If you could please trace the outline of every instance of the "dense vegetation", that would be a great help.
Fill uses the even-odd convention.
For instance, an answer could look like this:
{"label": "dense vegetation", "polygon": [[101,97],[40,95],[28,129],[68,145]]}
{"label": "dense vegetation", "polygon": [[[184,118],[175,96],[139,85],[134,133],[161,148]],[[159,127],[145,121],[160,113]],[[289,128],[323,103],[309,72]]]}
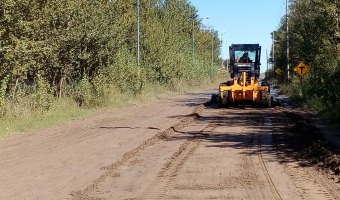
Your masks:
{"label": "dense vegetation", "polygon": [[[221,42],[216,31],[203,27],[195,9],[188,0],[140,0],[140,67],[137,66],[137,0],[131,0],[24,0],[1,0],[0,5],[0,117],[4,118],[19,116],[31,111],[40,113],[48,110],[63,99],[70,99],[83,107],[92,107],[104,105],[106,99],[116,94],[125,93],[136,94],[142,91],[145,87],[157,85],[162,87],[175,88],[183,84],[196,84],[215,75],[217,70],[212,68],[211,48],[213,43],[214,54],[213,63],[219,63],[220,46]],[[195,51],[193,57],[193,32],[195,37],[194,44]]]}
{"label": "dense vegetation", "polygon": [[[289,8],[288,21],[289,53],[289,71],[290,77],[287,81],[287,55],[286,51],[287,45],[286,16],[282,17],[281,24],[274,34],[275,43],[275,61],[274,66],[281,69],[282,73],[279,75],[272,71],[268,73],[277,79],[281,82],[286,82],[290,94],[296,99],[305,103],[318,111],[323,111],[340,119],[340,31],[339,27],[340,19],[340,1],[336,0],[291,0]],[[301,87],[298,76],[292,69],[301,61],[305,63],[311,70],[303,77],[303,83]]]}

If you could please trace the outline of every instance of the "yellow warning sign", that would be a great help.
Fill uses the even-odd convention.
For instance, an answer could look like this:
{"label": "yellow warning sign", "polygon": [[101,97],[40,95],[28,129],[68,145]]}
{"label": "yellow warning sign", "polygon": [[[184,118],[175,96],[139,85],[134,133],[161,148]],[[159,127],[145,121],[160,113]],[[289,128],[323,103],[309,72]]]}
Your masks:
{"label": "yellow warning sign", "polygon": [[276,68],[275,71],[277,74],[281,74],[281,72],[280,68]]}
{"label": "yellow warning sign", "polygon": [[296,72],[301,76],[302,76],[308,72],[309,72],[309,68],[302,62],[300,62],[294,69],[295,73]]}

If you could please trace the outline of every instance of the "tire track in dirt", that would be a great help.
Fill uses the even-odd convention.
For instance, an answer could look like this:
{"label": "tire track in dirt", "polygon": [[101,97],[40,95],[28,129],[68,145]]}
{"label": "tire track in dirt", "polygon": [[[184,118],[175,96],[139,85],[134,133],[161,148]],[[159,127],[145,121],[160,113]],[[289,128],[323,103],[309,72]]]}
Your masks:
{"label": "tire track in dirt", "polygon": [[[279,160],[284,164],[284,171],[288,174],[295,184],[299,194],[301,195],[302,199],[321,199],[319,198],[328,199],[340,199],[340,195],[339,188],[333,183],[328,180],[322,173],[318,172],[315,168],[311,166],[307,166],[303,165],[302,160],[293,160],[288,158],[285,153],[279,150],[278,155]],[[280,118],[276,117],[276,124],[284,124],[285,128],[277,131],[282,132],[286,131],[287,127],[291,127],[291,123],[289,121],[288,116],[285,115],[284,112],[288,112],[283,108],[278,109],[280,110],[276,110],[276,115],[283,116]]]}
{"label": "tire track in dirt", "polygon": [[107,171],[98,178],[99,179],[94,180],[92,184],[88,185],[84,190],[78,191],[72,191],[70,194],[73,200],[95,200],[101,198],[92,197],[88,195],[95,191],[99,186],[103,182],[104,182],[107,177],[114,177],[116,174],[116,170],[123,165],[127,163],[134,158],[140,155],[142,151],[149,147],[166,138],[173,133],[175,133],[177,129],[181,129],[187,126],[193,122],[198,118],[199,118],[204,109],[204,105],[200,103],[194,110],[192,114],[183,118],[180,122],[169,128],[164,131],[158,133],[152,137],[147,140],[142,142],[139,146],[134,149],[130,151],[125,153],[120,160],[110,165],[100,168]]}
{"label": "tire track in dirt", "polygon": [[[158,173],[158,179],[152,184],[150,186],[147,193],[143,195],[142,199],[153,199],[157,196],[157,199],[162,199],[167,196],[168,191],[173,189],[174,187],[173,183],[180,170],[185,163],[200,145],[203,139],[209,136],[206,133],[199,136],[197,135],[190,138],[180,146],[180,147],[171,157],[169,161],[165,163],[163,168]],[[216,127],[208,126],[199,131],[203,133],[207,131],[211,131]]]}
{"label": "tire track in dirt", "polygon": [[[280,200],[282,200],[282,198],[277,189],[270,175],[264,160],[263,158],[262,149],[262,143],[264,139],[261,132],[260,132],[258,136],[258,150],[259,148],[258,154],[260,161],[261,166],[265,176],[269,184],[270,189],[272,193],[273,194],[275,195],[275,199]],[[267,119],[262,113],[261,117],[262,121],[262,126],[272,126],[272,123],[270,119]],[[272,134],[271,132],[270,134]]]}
{"label": "tire track in dirt", "polygon": [[[183,172],[192,173],[198,169],[192,169],[192,164],[186,166],[185,170],[180,173],[182,178],[177,183],[168,185],[167,190],[172,190],[172,196],[162,195],[157,197],[175,199],[189,198],[191,192],[196,193],[204,194],[206,198],[234,198],[238,195],[237,198],[256,199],[282,199],[276,189],[262,158],[261,146],[262,142],[261,133],[261,128],[264,124],[264,120],[256,111],[255,115],[253,110],[249,110],[251,117],[236,117],[239,110],[228,110],[229,117],[216,118],[212,117],[213,120],[209,123],[209,126],[220,127],[215,133],[207,134],[204,140],[205,144],[199,149],[201,150],[193,155],[205,157],[208,155],[203,152],[211,152],[219,153],[218,149],[211,151],[205,148],[214,146],[209,142],[213,141],[221,144],[224,153],[229,152],[224,148],[232,147],[236,147],[241,162],[239,162],[240,170],[235,171],[231,174],[221,168],[218,163],[212,162],[211,168],[215,167],[220,168],[217,172],[219,180],[204,182],[204,175],[194,180],[188,184],[182,179],[187,175],[183,175]],[[233,124],[240,124],[240,127],[236,126],[230,130],[222,127],[224,123]],[[219,113],[214,111],[206,116],[202,116],[202,118],[211,118],[214,114]],[[214,132],[211,130],[203,129],[200,133],[208,132]],[[244,195],[236,194],[242,190]],[[153,194],[144,199],[151,199],[148,197],[155,197]],[[234,177],[235,172],[240,175]],[[260,117],[261,121],[255,120]],[[207,171],[200,171],[201,174]],[[191,160],[187,162],[193,162]],[[241,121],[243,122],[241,126]]]}
{"label": "tire track in dirt", "polygon": [[[250,186],[252,193],[247,196],[251,198],[256,197],[255,199],[270,199],[274,198],[278,200],[282,200],[282,198],[277,190],[275,185],[272,180],[262,156],[262,139],[263,141],[261,130],[256,130],[255,133],[251,133],[253,131],[246,129],[255,123],[256,127],[263,127],[265,124],[265,117],[262,113],[258,113],[255,111],[256,115],[259,115],[259,118],[252,122],[249,122],[249,119],[246,120],[245,130],[244,128],[241,133],[245,134],[250,133],[247,141],[246,142],[247,146],[246,150],[246,154],[242,156],[242,160],[244,163],[242,166],[242,175],[244,180],[248,180],[246,183]],[[264,176],[266,181],[260,180],[258,176],[259,172],[255,168],[256,165],[260,165],[261,172]],[[272,195],[268,194],[262,189],[269,188]],[[254,160],[258,160],[259,163],[254,163]],[[266,125],[269,123],[267,121]]]}
{"label": "tire track in dirt", "polygon": [[324,178],[318,176],[315,172],[311,171],[314,169],[301,168],[298,163],[288,163],[290,164],[286,164],[284,169],[294,182],[299,191],[300,195],[305,199],[319,199],[321,195],[324,199],[340,199],[333,195],[329,192],[330,190],[329,185],[323,185],[321,180]]}

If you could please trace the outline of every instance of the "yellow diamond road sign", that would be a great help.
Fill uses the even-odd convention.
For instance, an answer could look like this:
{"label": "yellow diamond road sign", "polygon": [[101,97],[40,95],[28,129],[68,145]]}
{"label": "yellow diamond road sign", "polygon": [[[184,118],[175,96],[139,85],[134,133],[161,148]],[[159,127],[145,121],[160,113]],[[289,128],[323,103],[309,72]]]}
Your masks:
{"label": "yellow diamond road sign", "polygon": [[301,76],[302,76],[308,72],[309,72],[309,68],[302,62],[300,62],[294,69],[295,73],[296,72]]}
{"label": "yellow diamond road sign", "polygon": [[275,71],[277,74],[281,74],[281,72],[280,68],[276,68]]}

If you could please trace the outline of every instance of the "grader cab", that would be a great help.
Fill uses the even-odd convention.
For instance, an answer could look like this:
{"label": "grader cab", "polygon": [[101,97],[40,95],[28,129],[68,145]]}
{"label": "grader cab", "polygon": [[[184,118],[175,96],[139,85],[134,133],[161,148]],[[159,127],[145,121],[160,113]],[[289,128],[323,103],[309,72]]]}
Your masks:
{"label": "grader cab", "polygon": [[229,48],[230,57],[229,68],[230,75],[232,79],[219,85],[219,93],[218,102],[221,107],[225,107],[233,103],[240,103],[261,104],[267,107],[271,107],[270,87],[266,82],[259,81],[260,71],[260,66],[261,46],[258,44],[232,44]]}

